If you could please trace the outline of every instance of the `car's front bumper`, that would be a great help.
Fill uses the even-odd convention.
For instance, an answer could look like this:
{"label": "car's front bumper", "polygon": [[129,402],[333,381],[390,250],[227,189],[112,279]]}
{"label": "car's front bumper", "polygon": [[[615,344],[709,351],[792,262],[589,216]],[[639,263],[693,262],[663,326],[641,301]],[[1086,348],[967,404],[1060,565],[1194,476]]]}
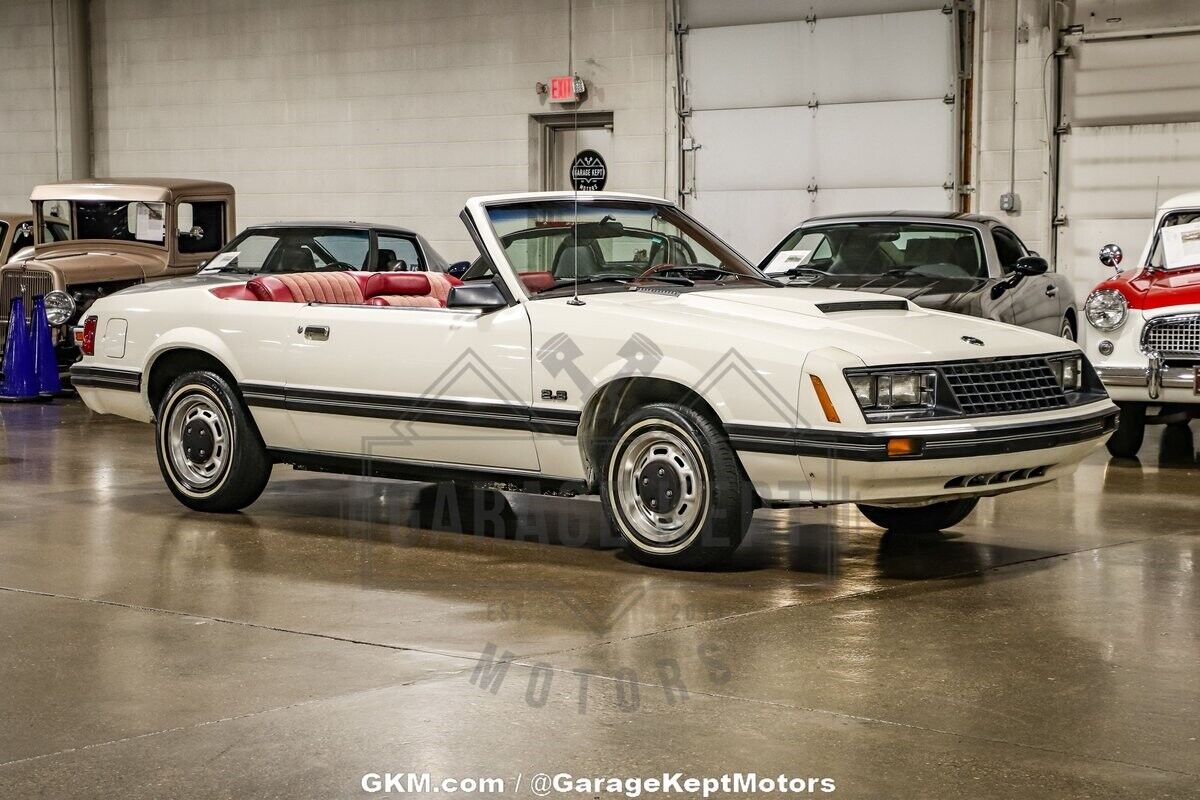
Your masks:
{"label": "car's front bumper", "polygon": [[[1103,444],[1115,428],[1118,410],[1111,402],[1103,401],[1052,415],[1023,415],[1011,422],[985,424],[956,423],[889,426],[879,431],[800,430],[770,437],[767,430],[747,430],[734,426],[730,432],[732,442],[760,496],[770,505],[794,505],[851,502],[884,503],[921,503],[961,496],[989,495],[1019,489],[1071,473],[1083,458]],[[889,456],[889,442],[898,439],[914,440],[918,451],[911,455]],[[801,474],[795,473],[798,458]]]}
{"label": "car's front bumper", "polygon": [[1197,392],[1196,366],[1173,366],[1165,364],[1161,359],[1150,357],[1145,366],[1110,365],[1096,364],[1095,368],[1111,397],[1120,402],[1187,403],[1200,403],[1200,396]]}

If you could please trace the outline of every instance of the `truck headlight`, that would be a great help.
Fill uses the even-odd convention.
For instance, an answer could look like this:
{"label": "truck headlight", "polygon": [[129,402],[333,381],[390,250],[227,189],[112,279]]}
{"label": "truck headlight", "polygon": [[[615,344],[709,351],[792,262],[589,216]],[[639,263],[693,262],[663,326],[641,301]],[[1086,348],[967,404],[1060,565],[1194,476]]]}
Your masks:
{"label": "truck headlight", "polygon": [[52,326],[62,325],[70,321],[76,310],[76,304],[72,297],[65,292],[58,290],[54,290],[44,294],[44,302],[48,323]]}
{"label": "truck headlight", "polygon": [[846,372],[847,380],[860,407],[866,416],[891,418],[908,415],[914,412],[920,414],[936,406],[936,393],[937,373],[931,370],[856,370]]}
{"label": "truck headlight", "polygon": [[1081,390],[1083,379],[1083,367],[1082,356],[1076,355],[1062,358],[1051,359],[1049,363],[1061,388],[1066,392],[1076,392]]}
{"label": "truck headlight", "polygon": [[1122,292],[1112,289],[1100,289],[1092,292],[1085,301],[1085,315],[1092,326],[1101,331],[1111,331],[1120,327],[1126,320],[1128,313],[1128,302]]}

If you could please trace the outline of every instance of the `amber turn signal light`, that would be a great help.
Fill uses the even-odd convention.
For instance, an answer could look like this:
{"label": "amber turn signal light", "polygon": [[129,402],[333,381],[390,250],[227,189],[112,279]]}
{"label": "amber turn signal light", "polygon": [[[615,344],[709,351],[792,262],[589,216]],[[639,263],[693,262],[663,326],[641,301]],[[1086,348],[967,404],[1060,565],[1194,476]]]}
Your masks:
{"label": "amber turn signal light", "polygon": [[834,423],[840,423],[840,418],[832,401],[820,378],[815,375],[810,375],[814,389],[824,413],[827,421]]}
{"label": "amber turn signal light", "polygon": [[890,438],[887,443],[887,455],[891,458],[920,455],[923,449],[923,444],[920,440],[911,438]]}

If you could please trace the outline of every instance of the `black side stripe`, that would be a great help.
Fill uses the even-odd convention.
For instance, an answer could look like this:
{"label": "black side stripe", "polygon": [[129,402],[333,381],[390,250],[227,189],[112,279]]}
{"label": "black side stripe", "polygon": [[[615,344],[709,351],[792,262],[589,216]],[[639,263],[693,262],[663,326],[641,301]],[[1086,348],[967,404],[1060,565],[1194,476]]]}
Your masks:
{"label": "black side stripe", "polygon": [[[961,458],[1022,452],[1058,447],[1098,439],[1115,429],[1117,410],[1107,409],[1084,416],[1044,423],[1013,425],[961,433],[921,435],[905,434],[908,438],[917,438],[924,444],[922,453],[907,459]],[[805,455],[857,461],[899,461],[887,455],[887,442],[890,437],[879,433],[842,432],[765,426],[729,425],[727,431],[736,450],[748,452]]]}
{"label": "black side stripe", "polygon": [[514,430],[523,430],[568,436],[576,435],[580,417],[580,412],[566,409],[546,409],[517,404],[445,400],[429,397],[401,397],[294,388],[257,384],[241,384],[241,392],[249,405],[267,408],[283,408],[296,411],[360,417]]}
{"label": "black side stripe", "polygon": [[73,386],[101,388],[138,393],[141,387],[142,373],[136,370],[126,370],[91,366],[75,365],[70,368],[71,381]]}

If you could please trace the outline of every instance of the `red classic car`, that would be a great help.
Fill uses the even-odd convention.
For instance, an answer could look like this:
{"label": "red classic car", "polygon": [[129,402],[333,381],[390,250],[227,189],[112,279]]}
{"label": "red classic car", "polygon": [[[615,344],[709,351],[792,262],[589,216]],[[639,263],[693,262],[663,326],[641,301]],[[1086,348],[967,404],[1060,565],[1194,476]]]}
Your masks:
{"label": "red classic car", "polygon": [[[1107,445],[1113,456],[1134,457],[1140,449],[1146,424],[1184,424],[1200,414],[1200,191],[1172,198],[1158,209],[1154,228],[1136,265],[1097,285],[1085,302],[1085,316],[1093,331],[1088,348],[1094,365],[1109,394],[1121,409],[1118,429]],[[1123,256],[1118,246],[1112,243],[1100,249],[1100,261],[1108,267],[1118,268]]]}

